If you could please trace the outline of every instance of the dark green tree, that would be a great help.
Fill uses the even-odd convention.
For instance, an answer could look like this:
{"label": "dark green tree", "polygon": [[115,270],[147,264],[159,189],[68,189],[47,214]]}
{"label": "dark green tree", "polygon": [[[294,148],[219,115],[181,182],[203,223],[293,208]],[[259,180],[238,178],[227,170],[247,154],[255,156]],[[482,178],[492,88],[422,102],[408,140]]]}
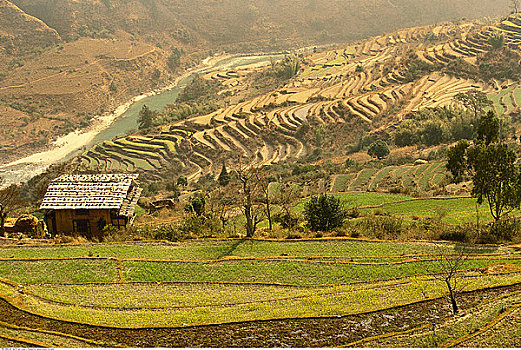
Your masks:
{"label": "dark green tree", "polygon": [[377,157],[378,159],[382,159],[389,155],[390,151],[388,146],[387,143],[381,140],[379,140],[374,142],[369,146],[368,150],[368,154],[372,157]]}
{"label": "dark green tree", "polygon": [[472,196],[477,198],[479,204],[487,201],[492,216],[496,222],[500,220],[502,216],[511,212],[521,206],[521,176],[519,167],[515,163],[517,159],[516,153],[506,143],[485,145],[479,144],[467,150],[467,160],[472,169],[473,174],[472,179],[473,183]]}
{"label": "dark green tree", "polygon": [[500,121],[492,110],[485,113],[487,114],[482,115],[479,121],[477,132],[477,138],[478,142],[482,142],[486,145],[488,145],[499,140],[500,134]]}
{"label": "dark green tree", "polygon": [[178,177],[177,181],[177,185],[182,186],[186,186],[188,185],[188,181],[186,176],[182,175]]}
{"label": "dark green tree", "polygon": [[112,81],[109,87],[110,92],[115,93],[117,92],[117,87],[114,81]]}
{"label": "dark green tree", "polygon": [[307,222],[307,226],[313,231],[329,231],[335,228],[342,226],[347,216],[347,214],[339,198],[325,194],[318,196],[314,196],[305,204],[304,213],[304,217]]}
{"label": "dark green tree", "polygon": [[421,140],[425,145],[430,146],[439,145],[444,139],[443,128],[439,122],[427,122],[421,131]]}
{"label": "dark green tree", "polygon": [[201,192],[196,192],[192,197],[189,202],[185,206],[185,210],[186,212],[194,214],[198,216],[204,216],[206,212],[206,195]]}
{"label": "dark green tree", "polygon": [[394,142],[396,146],[401,147],[407,146],[411,146],[417,143],[417,138],[415,133],[411,129],[407,129],[405,128],[400,130],[399,130],[394,133]]}
{"label": "dark green tree", "polygon": [[448,161],[446,167],[453,175],[453,182],[457,183],[462,182],[467,171],[467,163],[466,154],[467,150],[470,146],[467,140],[461,140],[454,146],[448,149]]}
{"label": "dark green tree", "polygon": [[505,41],[505,38],[503,34],[498,32],[494,32],[489,36],[488,41],[489,45],[491,46],[492,50],[497,50],[501,49],[504,45]]}
{"label": "dark green tree", "polygon": [[141,129],[147,129],[151,127],[152,127],[154,119],[157,113],[151,110],[150,110],[148,106],[144,105],[139,113],[138,122],[138,128]]}
{"label": "dark green tree", "polygon": [[218,183],[223,187],[228,185],[231,179],[231,177],[227,170],[224,161],[222,167],[220,174],[218,178]]}

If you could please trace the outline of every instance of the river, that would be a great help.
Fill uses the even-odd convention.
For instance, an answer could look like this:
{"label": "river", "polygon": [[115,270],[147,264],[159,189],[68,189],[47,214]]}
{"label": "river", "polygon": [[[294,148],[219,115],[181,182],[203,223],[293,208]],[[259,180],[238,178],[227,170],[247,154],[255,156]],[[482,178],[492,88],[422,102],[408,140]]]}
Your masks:
{"label": "river", "polygon": [[[0,177],[4,179],[3,186],[24,182],[43,172],[52,164],[68,160],[97,144],[114,138],[124,136],[137,129],[137,124],[139,112],[145,104],[152,110],[160,111],[175,101],[181,89],[185,87],[193,78],[194,74],[208,73],[212,71],[230,69],[283,58],[285,54],[275,53],[276,54],[230,56],[221,59],[215,58],[208,58],[202,62],[203,66],[186,73],[171,87],[159,92],[152,92],[135,98],[120,107],[111,115],[97,117],[92,125],[86,130],[77,130],[54,141],[51,149],[25,157],[5,165],[0,166]],[[209,65],[204,63],[215,61]]]}

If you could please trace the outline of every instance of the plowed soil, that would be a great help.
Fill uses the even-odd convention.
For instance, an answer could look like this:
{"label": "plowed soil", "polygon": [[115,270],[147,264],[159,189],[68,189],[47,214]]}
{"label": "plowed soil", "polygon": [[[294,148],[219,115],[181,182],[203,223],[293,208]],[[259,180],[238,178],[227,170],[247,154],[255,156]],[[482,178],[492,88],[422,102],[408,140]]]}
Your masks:
{"label": "plowed soil", "polygon": [[[450,305],[445,298],[433,300],[371,313],[340,317],[289,319],[233,323],[192,327],[126,329],[85,325],[76,323],[55,320],[38,316],[20,310],[0,299],[0,321],[27,327],[61,332],[103,342],[108,346],[145,347],[320,347],[341,346],[368,337],[391,332],[408,330],[429,323],[434,323],[451,315]],[[463,312],[487,299],[507,294],[521,289],[521,284],[511,286],[484,290],[459,295],[458,301]]]}

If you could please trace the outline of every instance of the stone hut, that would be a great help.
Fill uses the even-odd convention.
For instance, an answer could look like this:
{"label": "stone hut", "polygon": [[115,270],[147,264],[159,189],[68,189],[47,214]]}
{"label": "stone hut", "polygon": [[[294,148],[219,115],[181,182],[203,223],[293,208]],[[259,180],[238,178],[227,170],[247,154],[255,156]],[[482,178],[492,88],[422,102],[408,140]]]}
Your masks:
{"label": "stone hut", "polygon": [[132,225],[135,217],[134,210],[142,190],[137,183],[138,174],[83,174],[81,175],[64,175],[57,178],[50,183],[40,208],[45,211],[45,221],[50,235],[63,234],[80,234],[90,239],[95,238],[100,238],[104,227],[110,225],[119,228],[124,228]]}

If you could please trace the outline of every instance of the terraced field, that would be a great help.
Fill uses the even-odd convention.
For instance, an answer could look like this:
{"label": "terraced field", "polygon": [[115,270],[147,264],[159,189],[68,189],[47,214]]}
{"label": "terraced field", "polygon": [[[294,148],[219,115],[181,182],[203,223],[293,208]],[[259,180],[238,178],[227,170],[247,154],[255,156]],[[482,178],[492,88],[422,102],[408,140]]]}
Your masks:
{"label": "terraced field", "polygon": [[[477,55],[489,49],[488,37],[498,29],[505,33],[507,46],[517,47],[521,31],[519,17],[512,17],[495,27],[482,27],[473,23],[454,24],[446,23],[435,26],[412,28],[358,42],[331,50],[314,54],[306,58],[308,63],[283,87],[269,93],[218,110],[210,114],[191,118],[163,127],[160,133],[146,137],[130,136],[101,144],[83,154],[79,160],[87,167],[114,170],[140,171],[144,172],[173,167],[193,180],[204,174],[219,172],[221,160],[241,155],[258,165],[278,163],[293,158],[301,158],[312,150],[309,140],[301,137],[297,130],[303,125],[355,123],[366,124],[369,129],[376,130],[391,128],[407,113],[425,108],[452,105],[456,94],[474,89],[486,92],[493,98],[498,112],[510,113],[517,108],[521,95],[521,89],[507,82],[495,82],[489,85],[468,79],[456,78],[436,72],[414,79],[406,78],[409,67],[403,65],[404,58],[412,49],[420,60],[431,65],[443,66],[456,59],[463,59],[474,65]],[[221,71],[208,74],[205,79],[218,79],[229,89],[241,89],[241,79],[256,68],[251,67],[244,70]],[[372,184],[373,177],[379,179],[388,175],[372,174],[353,181],[346,189],[375,189],[378,183]],[[431,179],[421,178],[421,186],[429,187],[432,183]]]}
{"label": "terraced field", "polygon": [[[403,219],[404,223],[408,224],[416,222],[421,219],[438,219],[445,223],[455,225],[469,223],[475,223],[477,213],[479,213],[479,219],[481,223],[492,222],[493,218],[487,204],[476,205],[476,199],[466,195],[458,196],[444,196],[417,198],[408,195],[383,193],[379,192],[371,192],[352,191],[332,194],[341,200],[346,208],[357,208],[363,213],[370,214],[375,212],[379,215],[391,215]],[[310,199],[303,199],[294,206],[293,210],[296,212],[303,212],[305,203]],[[521,211],[517,210],[509,214],[514,217],[520,217]]]}
{"label": "terraced field", "polygon": [[[314,324],[344,317],[360,317],[361,313],[384,311],[393,314],[393,308],[406,308],[412,303],[429,303],[446,294],[443,284],[433,277],[440,270],[437,262],[439,249],[453,252],[454,245],[442,245],[426,242],[371,242],[343,239],[316,239],[291,241],[265,240],[205,240],[182,243],[131,243],[21,247],[0,247],[0,344],[4,340],[42,346],[159,346],[164,347],[212,344],[217,340],[222,345],[260,344],[260,338],[273,339],[262,331],[253,338],[248,337],[249,331],[241,327],[267,327],[266,332],[274,332],[273,345],[293,344],[342,345],[369,336],[364,332],[336,331],[337,337],[297,334],[289,338],[276,335],[288,326],[280,322],[301,323],[315,316]],[[513,270],[506,274],[488,272],[490,267],[502,264],[521,268],[521,255],[507,247],[493,246],[469,247],[467,261],[461,269],[461,279],[467,291],[521,283],[521,273]],[[221,330],[205,340],[191,332],[212,332],[216,324]],[[436,309],[448,316],[448,303],[440,299]],[[418,322],[409,320],[401,326],[403,330],[414,330]],[[234,332],[229,333],[236,323],[246,322]],[[221,331],[227,334],[227,339],[221,338]],[[385,333],[385,328],[378,327],[378,332]],[[349,334],[358,334],[353,340]]]}
{"label": "terraced field", "polygon": [[450,178],[450,173],[446,170],[444,162],[437,161],[421,165],[389,166],[379,169],[363,169],[356,173],[337,175],[331,183],[330,189],[332,192],[357,191],[369,191],[388,190],[393,188],[400,187],[404,189],[408,188],[412,190],[427,192],[433,189],[445,186]]}

